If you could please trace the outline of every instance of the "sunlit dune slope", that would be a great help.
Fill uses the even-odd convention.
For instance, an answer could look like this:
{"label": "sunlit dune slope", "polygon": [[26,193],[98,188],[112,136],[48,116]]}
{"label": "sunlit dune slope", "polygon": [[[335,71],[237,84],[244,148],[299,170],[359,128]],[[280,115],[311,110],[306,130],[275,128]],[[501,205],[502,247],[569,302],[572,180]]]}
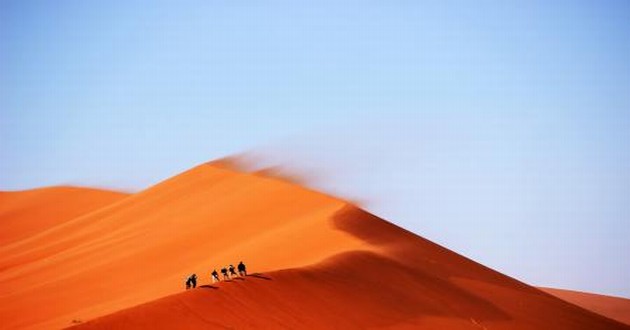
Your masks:
{"label": "sunlit dune slope", "polygon": [[614,297],[582,292],[566,290],[546,288],[541,288],[542,290],[562,299],[610,318],[624,323],[630,325],[630,299],[618,297]]}
{"label": "sunlit dune slope", "polygon": [[[578,307],[487,268],[389,223],[338,199],[260,174],[245,173],[215,164],[204,164],[152,187],[28,237],[0,247],[0,318],[3,328],[53,329],[93,320],[81,326],[96,328],[210,328],[214,327],[249,328],[352,328],[361,327],[459,329],[629,329],[622,324]],[[201,285],[208,284],[211,269],[244,260],[250,271],[263,274],[183,293],[184,278],[191,273],[198,273]]]}
{"label": "sunlit dune slope", "polygon": [[195,272],[207,280],[211,268],[245,260],[251,269],[265,271],[302,266],[315,263],[333,255],[350,250],[372,249],[367,243],[343,231],[334,229],[331,216],[344,206],[344,202],[282,181],[205,164],[94,212],[63,223],[33,237],[0,248],[0,317],[5,328],[57,328],[70,325],[73,319],[89,319],[181,291],[185,275]]}
{"label": "sunlit dune slope", "polygon": [[0,192],[0,247],[20,240],[87,213],[117,201],[127,196],[126,194],[111,191],[74,187],[50,187],[24,191]]}
{"label": "sunlit dune slope", "polygon": [[373,327],[399,329],[629,329],[624,325],[568,303],[494,271],[406,231],[348,204],[333,215],[332,222],[335,227],[370,245],[373,251],[352,251],[340,253],[314,265],[270,272],[218,284],[203,286],[197,289],[170,296],[79,325],[78,329],[109,329],[142,328],[165,329],[242,328],[327,328],[349,329]]}

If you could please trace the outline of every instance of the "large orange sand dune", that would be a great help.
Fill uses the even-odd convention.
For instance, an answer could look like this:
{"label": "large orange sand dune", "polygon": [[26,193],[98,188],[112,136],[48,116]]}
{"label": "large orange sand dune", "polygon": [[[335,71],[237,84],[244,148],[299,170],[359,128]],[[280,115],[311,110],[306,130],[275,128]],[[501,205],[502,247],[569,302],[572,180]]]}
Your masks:
{"label": "large orange sand dune", "polygon": [[[286,182],[256,174],[240,172],[212,164],[204,164],[148,189],[24,239],[0,247],[0,319],[4,328],[51,329],[96,319],[81,326],[95,328],[133,328],[292,327],[346,328],[371,326],[446,329],[625,329],[629,327],[578,307],[480,265],[365,212],[343,201]],[[250,270],[263,274],[182,293],[184,277],[194,272],[200,275],[202,284],[207,284],[211,268],[245,260]]]}

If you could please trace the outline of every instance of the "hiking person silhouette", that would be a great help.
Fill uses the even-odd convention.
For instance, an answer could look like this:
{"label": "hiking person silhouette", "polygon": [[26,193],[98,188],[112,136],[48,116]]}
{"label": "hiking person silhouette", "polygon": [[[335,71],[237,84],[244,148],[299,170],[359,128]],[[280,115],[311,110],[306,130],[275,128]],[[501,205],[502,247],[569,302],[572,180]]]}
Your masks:
{"label": "hiking person silhouette", "polygon": [[232,276],[236,277],[237,275],[236,271],[235,273],[235,268],[232,264],[231,266],[230,264],[229,269],[230,276]]}
{"label": "hiking person silhouette", "polygon": [[240,276],[246,276],[247,274],[246,268],[245,264],[241,261],[240,261],[237,267],[238,267],[238,272]]}
{"label": "hiking person silhouette", "polygon": [[220,282],[220,280],[218,276],[218,273],[216,269],[215,268],[211,274],[212,280],[213,283],[218,282]]}
{"label": "hiking person silhouette", "polygon": [[192,288],[196,288],[197,280],[197,276],[196,274],[192,274],[190,280],[191,278],[191,284]]}
{"label": "hiking person silhouette", "polygon": [[190,289],[191,287],[191,276],[189,275],[186,279],[185,283],[186,285],[186,290]]}
{"label": "hiking person silhouette", "polygon": [[225,280],[229,280],[230,278],[228,274],[228,271],[226,267],[224,267],[221,269],[221,273],[222,273]]}

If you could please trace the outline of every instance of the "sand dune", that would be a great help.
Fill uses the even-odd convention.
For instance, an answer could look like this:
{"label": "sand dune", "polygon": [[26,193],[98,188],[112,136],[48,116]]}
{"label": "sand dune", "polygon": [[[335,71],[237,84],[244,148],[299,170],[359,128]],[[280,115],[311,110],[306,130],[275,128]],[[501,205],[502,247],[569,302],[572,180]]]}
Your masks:
{"label": "sand dune", "polygon": [[624,323],[630,325],[630,299],[618,297],[605,296],[597,294],[566,290],[547,288],[540,288],[544,291],[571,303],[593,311],[610,318]]}
{"label": "sand dune", "polygon": [[0,246],[28,237],[86,213],[96,210],[121,199],[128,195],[116,192],[86,188],[70,187],[49,187],[24,191],[6,192],[0,192]]}
{"label": "sand dune", "polygon": [[152,328],[157,329],[242,328],[317,328],[362,329],[368,327],[388,328],[469,329],[627,329],[628,327],[553,297],[537,289],[500,274],[351,206],[346,206],[333,216],[334,226],[372,245],[377,252],[359,251],[340,253],[312,266],[270,272],[200,288],[171,296],[110,315],[79,326],[86,329]]}
{"label": "sand dune", "polygon": [[[0,248],[0,319],[7,320],[5,327],[57,328],[69,325],[73,319],[88,319],[181,291],[183,278],[191,272],[208,273],[208,268],[236,262],[241,258],[247,261],[252,269],[266,271],[307,265],[344,251],[371,247],[345,232],[333,230],[328,218],[345,204],[341,201],[283,182],[245,173],[239,173],[211,165],[202,165],[169,180],[94,212],[64,223],[36,236]],[[32,306],[47,306],[36,309]]]}
{"label": "sand dune", "polygon": [[[214,164],[204,164],[143,191],[0,248],[0,317],[4,328],[48,329],[65,327],[80,322],[87,328],[261,328],[355,328],[359,327],[416,328],[421,325],[436,329],[629,329],[624,325],[573,305],[494,271],[391,224],[338,199],[257,173],[245,173]],[[183,292],[183,280],[190,273],[198,273],[201,284],[208,284],[211,269],[244,259],[250,271],[262,274],[209,287]]]}

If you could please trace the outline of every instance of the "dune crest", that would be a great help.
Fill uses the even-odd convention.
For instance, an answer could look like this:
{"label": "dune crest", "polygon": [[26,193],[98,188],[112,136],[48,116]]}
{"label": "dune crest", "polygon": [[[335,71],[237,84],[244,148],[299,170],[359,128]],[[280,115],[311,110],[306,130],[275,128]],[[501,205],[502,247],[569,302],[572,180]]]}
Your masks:
{"label": "dune crest", "polygon": [[[140,192],[0,248],[0,317],[5,328],[48,329],[77,325],[87,328],[261,328],[289,327],[294,328],[361,328],[365,327],[459,329],[538,329],[552,326],[557,329],[629,329],[622,324],[573,305],[481,265],[383,220],[349,203],[258,172],[248,173],[234,169],[229,164],[210,164],[201,165]],[[250,271],[259,275],[209,286],[211,269],[244,260]],[[183,292],[183,281],[189,273],[197,273],[202,288]]]}
{"label": "dune crest", "polygon": [[555,329],[629,329],[624,325],[558,299],[530,286],[496,272],[415,235],[351,205],[346,205],[333,215],[334,226],[371,245],[373,251],[355,250],[336,254],[318,263],[308,266],[275,271],[211,285],[166,297],[79,325],[78,329],[144,328],[161,329],[266,328],[293,328],[326,329],[332,327],[346,329],[382,328],[391,329],[411,329],[421,327],[432,329],[543,329],[551,326]]}
{"label": "dune crest", "polygon": [[[0,317],[8,328],[57,328],[70,325],[72,319],[88,319],[181,291],[183,280],[189,273],[197,272],[203,280],[209,278],[210,268],[245,260],[250,268],[260,271],[298,267],[311,264],[343,251],[369,249],[362,241],[342,231],[336,230],[329,217],[345,205],[343,201],[281,181],[204,164],[96,211],[63,223],[35,236],[0,248],[0,288],[3,293],[0,297]],[[49,306],[26,314],[20,311],[32,310],[31,306]]]}

